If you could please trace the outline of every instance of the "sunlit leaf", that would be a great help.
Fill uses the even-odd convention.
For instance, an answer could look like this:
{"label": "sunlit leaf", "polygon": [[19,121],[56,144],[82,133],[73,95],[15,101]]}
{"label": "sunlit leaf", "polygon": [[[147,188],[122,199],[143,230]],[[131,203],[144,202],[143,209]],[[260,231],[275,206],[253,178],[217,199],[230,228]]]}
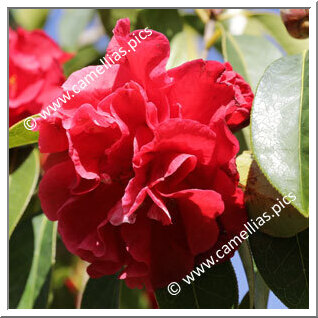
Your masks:
{"label": "sunlit leaf", "polygon": [[[270,183],[259,168],[256,162],[252,157],[251,152],[246,151],[238,157],[236,161],[238,170],[240,175],[240,185],[245,191],[245,201],[249,217],[261,225],[259,230],[274,237],[290,237],[308,228],[309,224],[308,218],[304,217],[292,204],[286,204],[292,199],[289,197],[285,198],[285,203],[282,196]],[[262,215],[266,211],[267,216]],[[271,218],[268,220],[265,218]]]}
{"label": "sunlit leaf", "polygon": [[32,9],[26,8],[28,9],[11,9],[11,11],[14,17],[15,21],[16,22],[22,27],[28,30],[32,30],[41,28],[43,27],[46,20],[46,18],[49,12],[49,9]]}
{"label": "sunlit leaf", "polygon": [[200,58],[199,43],[200,37],[196,31],[189,26],[185,25],[183,31],[175,35],[172,40],[170,44],[170,56],[167,65],[167,69],[169,69],[180,65],[185,62]]}
{"label": "sunlit leaf", "polygon": [[38,151],[34,149],[27,158],[9,177],[9,238],[22,216],[27,207],[36,186],[38,180],[40,167],[39,160],[39,156]]}
{"label": "sunlit leaf", "polygon": [[75,51],[78,47],[78,41],[80,35],[88,24],[92,19],[94,15],[95,11],[94,9],[64,9],[64,11],[59,24],[59,37],[61,46],[66,50],[71,51]]}
{"label": "sunlit leaf", "polygon": [[258,82],[267,66],[277,59],[283,56],[282,55],[278,48],[273,45],[269,40],[262,36],[244,35],[235,36],[222,29],[222,49],[225,60],[231,63],[234,70],[241,75],[251,84],[253,90],[255,90]]}
{"label": "sunlit leaf", "polygon": [[309,189],[309,94],[308,71],[308,51],[302,54],[291,56],[287,56],[276,61],[267,68],[259,84],[254,101],[251,118],[251,128],[253,153],[262,171],[275,188],[284,196],[292,193],[297,197],[292,203],[304,216],[308,217]]}
{"label": "sunlit leaf", "polygon": [[39,135],[38,131],[35,131],[29,130],[26,128],[31,128],[36,127],[36,123],[35,118],[40,117],[38,116],[40,115],[36,114],[20,121],[9,128],[9,149],[20,146],[31,144],[38,142]]}

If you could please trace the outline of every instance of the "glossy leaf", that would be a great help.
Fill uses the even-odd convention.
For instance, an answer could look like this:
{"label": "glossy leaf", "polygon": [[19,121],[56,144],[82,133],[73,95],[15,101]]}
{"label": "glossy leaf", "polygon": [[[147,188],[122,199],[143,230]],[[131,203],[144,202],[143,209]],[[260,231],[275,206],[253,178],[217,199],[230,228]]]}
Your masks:
{"label": "glossy leaf", "polygon": [[9,149],[20,146],[36,143],[38,142],[39,135],[38,131],[34,131],[26,129],[25,124],[24,124],[26,120],[30,120],[31,127],[36,124],[34,120],[34,118],[36,118],[40,116],[37,114],[32,116],[31,115],[28,119],[24,119],[10,127],[9,130]]}
{"label": "glossy leaf", "polygon": [[9,177],[9,238],[17,225],[27,207],[36,186],[38,180],[40,168],[38,151],[34,149],[27,158]]}
{"label": "glossy leaf", "polygon": [[[256,162],[252,157],[251,152],[246,151],[235,160],[240,174],[240,185],[245,191],[245,201],[249,217],[258,223],[262,232],[275,237],[290,237],[308,228],[309,224],[308,218],[299,213],[297,209],[290,204],[284,203],[291,201],[290,197],[285,198],[285,202],[281,195],[270,183],[259,168]],[[262,214],[266,212],[267,213],[266,217]],[[270,217],[270,220],[265,220]],[[278,215],[274,212],[278,212]]]}
{"label": "glossy leaf", "polygon": [[288,33],[284,25],[280,16],[275,14],[255,14],[249,19],[259,22],[263,30],[270,34],[282,47],[286,52],[288,54],[297,54],[302,52],[307,49],[309,44],[309,40],[307,39],[302,40],[291,37]]}
{"label": "glossy leaf", "polygon": [[308,51],[303,54],[285,57],[276,61],[268,67],[259,84],[254,101],[251,118],[251,124],[252,146],[254,155],[262,171],[274,187],[284,196],[292,192],[296,196],[296,200],[291,203],[305,216],[308,217],[308,205],[309,199],[308,195],[309,181],[309,124],[308,120],[309,114],[308,75]]}
{"label": "glossy leaf", "polygon": [[159,308],[170,309],[194,309],[207,308],[214,309],[219,308],[223,309],[237,307],[238,301],[238,288],[235,273],[230,261],[217,265],[216,265],[211,268],[206,270],[200,277],[195,277],[195,281],[190,284],[190,285],[183,281],[179,282],[181,289],[180,293],[176,295],[171,295],[167,290],[167,288],[163,288],[156,291],[156,296]]}
{"label": "glossy leaf", "polygon": [[260,36],[246,35],[242,35],[236,36],[232,35],[223,29],[222,34],[222,49],[225,60],[231,63],[234,70],[244,77],[251,85],[253,90],[255,90],[259,80],[264,72],[265,68],[274,61],[282,56],[282,55],[278,48],[274,46],[271,42],[264,37]]}
{"label": "glossy leaf", "polygon": [[309,276],[309,231],[306,230],[291,238],[274,238],[258,231],[249,237],[249,239],[254,259],[258,270],[267,285],[286,306],[293,309],[300,308],[308,308],[309,300],[308,278]]}
{"label": "glossy leaf", "polygon": [[64,9],[59,25],[59,38],[61,46],[66,50],[71,51],[75,51],[78,47],[78,41],[80,35],[88,24],[92,19],[94,15],[95,11],[94,9]]}
{"label": "glossy leaf", "polygon": [[14,233],[10,241],[10,271],[10,308],[28,309],[31,308],[46,308],[48,301],[50,277],[51,270],[55,260],[56,223],[50,222],[43,214],[26,221],[20,224]]}
{"label": "glossy leaf", "polygon": [[183,31],[175,35],[172,40],[170,44],[170,56],[167,65],[167,69],[173,68],[191,60],[197,59],[200,57],[199,44],[200,37],[196,31],[189,26],[185,25]]}
{"label": "glossy leaf", "polygon": [[104,276],[100,278],[96,279],[90,278],[87,283],[83,295],[81,305],[82,309],[119,309],[120,286],[122,282],[118,279],[117,275],[111,275],[109,276]]}

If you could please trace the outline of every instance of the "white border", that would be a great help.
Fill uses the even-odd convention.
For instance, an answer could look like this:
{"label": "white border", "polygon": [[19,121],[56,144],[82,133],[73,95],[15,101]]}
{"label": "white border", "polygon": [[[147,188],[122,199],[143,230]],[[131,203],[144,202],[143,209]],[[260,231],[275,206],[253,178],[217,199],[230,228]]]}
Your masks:
{"label": "white border", "polygon": [[[310,306],[308,310],[282,309],[243,310],[203,309],[198,310],[192,309],[164,309],[156,310],[128,309],[96,309],[92,310],[86,309],[40,309],[36,310],[14,309],[7,309],[7,261],[3,258],[0,264],[1,283],[0,288],[0,314],[8,316],[58,316],[62,315],[77,316],[161,316],[165,315],[180,316],[224,316],[228,315],[243,316],[272,316],[276,315],[283,316],[316,316],[316,98],[315,94],[316,90],[316,1],[294,1],[268,0],[261,3],[254,0],[239,1],[241,2],[224,0],[220,2],[203,1],[199,0],[193,1],[170,1],[164,0],[159,3],[164,7],[203,7],[210,7],[214,5],[219,5],[223,8],[240,5],[242,7],[311,7],[310,14],[310,80],[309,84],[310,90],[310,211],[310,260],[309,264],[310,272]],[[7,7],[57,7],[76,7],[80,5],[90,7],[104,7],[111,5],[118,7],[157,7],[157,3],[141,0],[132,2],[124,1],[109,2],[104,0],[91,0],[87,2],[56,0],[49,3],[38,0],[17,0],[7,1],[1,4],[1,34],[0,43],[5,47],[0,51],[3,71],[1,86],[2,105],[0,109],[2,117],[0,115],[2,133],[0,137],[1,143],[1,149],[7,150],[7,103],[4,98],[7,94],[7,46]],[[1,216],[2,220],[0,234],[1,239],[0,243],[2,255],[7,255],[7,215],[6,210],[3,206]],[[7,155],[3,154],[0,160],[2,169],[1,178],[1,202],[7,202],[7,172],[3,169],[7,165],[6,161]]]}

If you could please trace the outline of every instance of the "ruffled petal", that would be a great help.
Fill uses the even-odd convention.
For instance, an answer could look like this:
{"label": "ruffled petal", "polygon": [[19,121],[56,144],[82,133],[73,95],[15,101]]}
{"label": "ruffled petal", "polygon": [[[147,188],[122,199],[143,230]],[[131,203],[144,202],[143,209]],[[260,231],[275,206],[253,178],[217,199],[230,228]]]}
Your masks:
{"label": "ruffled petal", "polygon": [[161,194],[166,197],[177,200],[179,212],[181,215],[187,236],[189,247],[193,255],[196,255],[206,251],[214,245],[218,239],[219,231],[216,218],[222,214],[224,210],[224,204],[220,194],[211,190],[200,190],[191,189],[177,192],[170,194]]}

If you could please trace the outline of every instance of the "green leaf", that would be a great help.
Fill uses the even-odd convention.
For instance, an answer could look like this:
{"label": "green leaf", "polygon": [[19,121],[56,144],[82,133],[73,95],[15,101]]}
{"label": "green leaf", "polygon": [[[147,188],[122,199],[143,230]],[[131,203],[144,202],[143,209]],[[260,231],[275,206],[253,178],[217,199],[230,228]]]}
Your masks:
{"label": "green leaf", "polygon": [[123,281],[121,282],[120,295],[120,301],[119,308],[122,309],[148,309],[149,307],[149,300],[145,291],[146,290],[136,289],[129,289]]}
{"label": "green leaf", "polygon": [[[240,184],[243,189],[245,189],[245,200],[249,217],[261,225],[260,231],[275,237],[291,237],[309,227],[309,220],[301,214],[290,204],[286,204],[281,195],[270,183],[259,168],[256,162],[252,157],[251,152],[246,151],[236,159],[237,166],[240,176]],[[265,211],[268,216],[264,217]],[[281,204],[285,207],[280,208]],[[279,214],[274,213],[276,210]],[[265,220],[270,217],[269,221]]]}
{"label": "green leaf", "polygon": [[[33,218],[32,222],[35,240],[34,243],[34,250],[31,270],[27,282],[26,286],[19,304],[18,308],[30,308],[34,307],[35,303],[42,303],[47,305],[49,293],[48,283],[52,267],[55,262],[55,255],[56,233],[57,228],[56,224],[48,220],[45,215],[40,215]],[[46,298],[40,301],[39,297]],[[44,286],[46,290],[43,292]]]}
{"label": "green leaf", "polygon": [[308,72],[308,51],[302,54],[284,57],[271,64],[265,72],[258,86],[253,105],[251,119],[251,125],[252,147],[255,158],[259,166],[272,185],[284,196],[292,192],[297,198],[291,203],[307,218],[309,214],[308,208],[309,196],[308,198],[309,179],[309,124],[308,119],[309,115]]}
{"label": "green leaf", "polygon": [[180,65],[185,62],[196,59],[200,58],[199,43],[200,37],[196,31],[189,26],[185,25],[183,31],[175,35],[172,40],[170,44],[170,50],[171,50],[169,59],[167,65],[167,69],[169,69]]}
{"label": "green leaf", "polygon": [[246,293],[239,306],[239,309],[267,309],[267,306],[269,294],[269,289],[260,275],[258,271],[255,272],[255,274],[253,270],[253,274],[255,277],[255,295],[253,296],[254,302],[254,304],[251,308],[251,303],[250,296],[251,292],[250,291]]}
{"label": "green leaf", "polygon": [[195,30],[196,30],[199,35],[203,36],[204,34],[204,30],[205,26],[201,19],[199,19],[197,15],[193,14],[186,14],[181,16],[181,19],[182,17],[184,23],[185,23],[191,27]]}
{"label": "green leaf", "polygon": [[12,9],[9,11],[11,11],[14,17],[15,21],[16,22],[22,27],[28,30],[30,30],[39,29],[43,27],[45,23],[47,15],[48,15],[49,11],[48,9]]}
{"label": "green leaf", "polygon": [[95,49],[95,47],[90,45],[82,48],[77,52],[76,56],[67,62],[63,65],[65,75],[68,76],[72,73],[80,69],[89,65],[93,64],[93,60],[94,61],[100,56],[99,52]]}
{"label": "green leaf", "polygon": [[269,294],[269,289],[262,277],[259,273],[259,271],[256,271],[255,274],[255,292],[254,303],[255,309],[267,309],[268,300]]}
{"label": "green leaf", "polygon": [[101,22],[103,25],[104,29],[106,33],[109,37],[112,37],[112,26],[110,21],[111,17],[111,13],[110,15],[111,10],[109,9],[98,9],[97,11],[99,15]]}
{"label": "green leaf", "polygon": [[37,307],[44,308],[48,305],[49,286],[51,270],[55,260],[56,224],[50,221],[42,214],[19,224],[17,228],[14,232],[10,241],[9,252],[9,268],[10,277],[9,282],[10,296],[9,300],[10,308],[29,309]]}
{"label": "green leaf", "polygon": [[253,161],[253,157],[251,151],[243,151],[243,153],[239,155],[236,159],[236,163],[237,169],[239,173],[239,186],[245,191],[248,181],[251,165]]}
{"label": "green leaf", "polygon": [[148,300],[144,291],[137,289],[129,289],[123,281],[118,279],[117,275],[113,275],[111,276],[105,276],[98,279],[89,279],[86,285],[82,299],[81,308],[92,309],[118,309],[116,308],[125,309],[145,309],[149,308]]}
{"label": "green leaf", "polygon": [[171,295],[166,288],[158,289],[156,292],[156,297],[160,308],[167,309],[194,309],[207,308],[214,309],[219,308],[223,309],[237,307],[238,301],[238,288],[235,273],[230,261],[216,265],[209,269],[199,277],[193,276],[196,280],[189,285],[183,281],[179,283],[181,290],[179,294],[175,295]]}
{"label": "green leaf", "polygon": [[53,299],[51,303],[50,304],[49,309],[76,309],[74,295],[72,291],[66,286],[66,284],[61,285],[58,289],[54,289]]}
{"label": "green leaf", "polygon": [[278,48],[274,46],[271,42],[264,37],[260,36],[246,35],[233,36],[222,28],[222,47],[223,55],[226,61],[230,62],[234,70],[238,73],[243,76],[245,80],[249,82],[254,91],[266,67],[274,61],[282,56],[282,55]]}
{"label": "green leaf", "polygon": [[33,119],[39,117],[39,116],[40,115],[36,114],[20,121],[9,128],[9,149],[25,145],[36,143],[38,142],[39,135],[38,131],[35,131],[29,130],[25,127],[35,127],[37,122]]}
{"label": "green leaf", "polygon": [[309,230],[306,230],[291,238],[274,238],[258,231],[250,236],[249,240],[256,265],[260,274],[268,286],[283,303],[288,307],[293,309],[308,308],[309,300],[308,280],[309,274]]}
{"label": "green leaf", "polygon": [[36,186],[38,180],[40,168],[38,150],[34,149],[27,158],[9,177],[9,238],[11,235],[18,223],[27,207]]}
{"label": "green leaf", "polygon": [[307,39],[302,40],[291,37],[285,27],[280,16],[275,14],[255,14],[249,19],[255,20],[261,24],[264,30],[272,36],[283,48],[287,54],[297,54],[302,52],[307,49],[309,44],[309,40]]}
{"label": "green leaf", "polygon": [[150,27],[148,29],[152,29],[162,33],[170,40],[171,40],[173,36],[182,31],[183,27],[182,20],[180,15],[177,9],[143,9],[138,13],[137,24],[138,28]]}
{"label": "green leaf", "polygon": [[239,249],[239,254],[242,261],[245,273],[247,278],[249,289],[249,297],[248,295],[249,302],[249,306],[248,308],[252,309],[254,306],[254,289],[255,285],[254,280],[254,273],[253,260],[248,241],[244,241],[241,245]]}
{"label": "green leaf", "polygon": [[245,28],[244,29],[243,34],[259,36],[266,35],[264,36],[269,36],[268,32],[261,23],[261,22],[254,18],[250,17],[249,17],[246,22]]}
{"label": "green leaf", "polygon": [[32,258],[34,247],[34,236],[32,222],[30,219],[26,221],[19,223],[11,238],[9,242],[9,308],[12,309],[17,308],[20,299],[23,293],[28,277],[32,264]]}
{"label": "green leaf", "polygon": [[84,292],[81,304],[82,309],[119,309],[120,286],[122,282],[118,279],[117,275],[112,275],[110,276],[104,276],[100,278],[96,279],[90,278],[87,283]]}
{"label": "green leaf", "polygon": [[244,128],[239,130],[234,134],[236,137],[238,139],[240,148],[238,154],[236,155],[239,155],[243,153],[243,152],[251,149],[250,138],[250,127],[248,126]]}
{"label": "green leaf", "polygon": [[[129,18],[131,25],[131,30],[132,30],[136,29],[136,25],[138,13],[141,9],[98,9],[98,12],[107,35],[110,37],[114,36],[113,35],[112,30],[113,30],[118,20],[124,18]],[[148,25],[141,27],[142,28],[146,27]]]}
{"label": "green leaf", "polygon": [[95,12],[95,9],[64,9],[59,25],[59,37],[61,46],[66,50],[71,51],[75,51],[78,47],[78,43],[79,37],[93,17]]}
{"label": "green leaf", "polygon": [[84,283],[87,279],[86,270],[87,265],[75,255],[70,253],[66,248],[59,235],[56,237],[56,262],[52,271],[51,286],[49,308],[52,309],[76,309],[80,295],[76,293],[77,289],[81,291]]}
{"label": "green leaf", "polygon": [[20,221],[20,222],[25,220],[28,218],[33,218],[33,217],[42,213],[41,203],[38,195],[37,191],[35,191],[31,198],[29,203]]}

